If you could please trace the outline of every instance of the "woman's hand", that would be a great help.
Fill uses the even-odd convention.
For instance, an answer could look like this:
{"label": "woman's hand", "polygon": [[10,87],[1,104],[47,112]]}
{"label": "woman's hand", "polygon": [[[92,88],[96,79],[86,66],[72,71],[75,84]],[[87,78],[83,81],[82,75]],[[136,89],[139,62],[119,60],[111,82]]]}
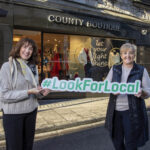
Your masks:
{"label": "woman's hand", "polygon": [[42,89],[42,91],[40,92],[43,96],[47,96],[51,91],[50,89]]}
{"label": "woman's hand", "polygon": [[38,94],[43,90],[41,86],[36,87],[38,88],[33,88],[29,90],[28,89],[28,94],[33,94],[37,95]]}
{"label": "woman's hand", "polygon": [[31,94],[35,94],[35,95],[39,94],[42,90],[42,88],[33,88],[29,90],[28,91],[29,96]]}
{"label": "woman's hand", "polygon": [[136,94],[134,96],[138,97],[138,98],[142,96],[142,89],[140,89],[140,91]]}
{"label": "woman's hand", "polygon": [[135,96],[139,98],[139,97],[143,98],[147,98],[148,94],[148,93],[143,90],[142,91],[142,87],[138,93],[133,96]]}
{"label": "woman's hand", "polygon": [[116,96],[121,94],[119,93],[113,93],[113,95],[117,95]]}

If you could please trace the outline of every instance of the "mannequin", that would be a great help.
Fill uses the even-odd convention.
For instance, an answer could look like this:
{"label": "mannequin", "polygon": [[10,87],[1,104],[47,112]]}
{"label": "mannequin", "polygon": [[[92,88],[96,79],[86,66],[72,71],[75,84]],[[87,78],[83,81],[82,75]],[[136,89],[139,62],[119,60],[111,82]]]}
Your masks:
{"label": "mannequin", "polygon": [[90,57],[90,53],[88,48],[83,48],[79,54],[78,59],[80,63],[84,65],[85,77],[90,77],[91,75],[90,74],[91,62]]}
{"label": "mannequin", "polygon": [[64,72],[67,79],[69,79],[69,70],[68,57],[69,51],[67,47],[65,50],[64,48],[64,53],[63,58],[64,56],[64,61],[63,70],[66,70]]}
{"label": "mannequin", "polygon": [[83,48],[80,52],[78,58],[79,62],[84,65],[88,64],[87,63],[87,55],[85,51],[85,48]]}
{"label": "mannequin", "polygon": [[118,48],[114,48],[110,50],[108,64],[109,68],[110,68],[115,64],[120,63],[120,58],[119,49]]}
{"label": "mannequin", "polygon": [[59,77],[59,73],[61,69],[60,58],[58,51],[58,45],[56,44],[55,43],[52,56],[51,60],[52,62],[50,68],[51,66],[51,72],[50,70],[51,77],[55,76]]}

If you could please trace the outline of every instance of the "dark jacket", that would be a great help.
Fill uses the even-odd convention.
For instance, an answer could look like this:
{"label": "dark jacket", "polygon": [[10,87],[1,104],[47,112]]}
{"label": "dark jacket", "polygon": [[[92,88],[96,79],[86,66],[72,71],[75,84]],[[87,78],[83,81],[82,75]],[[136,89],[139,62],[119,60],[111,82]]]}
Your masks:
{"label": "dark jacket", "polygon": [[[145,143],[148,139],[148,120],[145,103],[143,99],[142,98],[138,98],[133,95],[128,95],[129,111],[130,114],[129,114],[132,126],[132,130],[133,132],[132,134],[135,139],[136,139],[136,143],[137,147],[144,145]],[[105,127],[107,128],[110,133],[111,138],[113,134],[113,122],[114,112],[116,104],[116,100],[117,96],[112,94],[110,94],[110,97],[108,105],[106,119],[105,123]],[[144,67],[134,63],[134,65],[128,77],[127,82],[133,83],[134,82],[137,80],[143,81],[142,80],[144,69]],[[113,73],[112,82],[121,82],[122,66],[122,64],[118,65],[115,65],[113,68]]]}

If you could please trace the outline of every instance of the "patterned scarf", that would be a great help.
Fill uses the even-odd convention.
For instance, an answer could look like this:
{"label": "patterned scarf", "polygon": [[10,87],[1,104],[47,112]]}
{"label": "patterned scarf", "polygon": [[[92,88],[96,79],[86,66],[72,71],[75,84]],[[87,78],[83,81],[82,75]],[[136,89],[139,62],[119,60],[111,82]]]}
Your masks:
{"label": "patterned scarf", "polygon": [[25,79],[32,83],[34,84],[32,85],[35,85],[36,88],[38,84],[38,76],[37,69],[35,65],[29,65],[28,67],[27,63],[29,62],[23,60],[19,58],[17,60],[19,63],[21,67],[23,75],[24,75]]}

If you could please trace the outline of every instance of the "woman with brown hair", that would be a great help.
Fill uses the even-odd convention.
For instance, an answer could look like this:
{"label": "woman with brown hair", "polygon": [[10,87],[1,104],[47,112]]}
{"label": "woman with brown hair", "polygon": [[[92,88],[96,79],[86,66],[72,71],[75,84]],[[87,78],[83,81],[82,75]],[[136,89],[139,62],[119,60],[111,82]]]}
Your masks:
{"label": "woman with brown hair", "polygon": [[0,84],[1,98],[0,98],[2,106],[3,114],[3,124],[5,133],[7,150],[32,150],[33,143],[35,130],[35,126],[36,118],[38,103],[37,98],[38,96],[47,95],[49,91],[41,88],[38,81],[38,71],[36,66],[37,62],[37,47],[34,41],[28,38],[23,38],[25,39],[21,39],[11,51],[10,54],[9,61],[3,64],[1,68],[0,75]]}

